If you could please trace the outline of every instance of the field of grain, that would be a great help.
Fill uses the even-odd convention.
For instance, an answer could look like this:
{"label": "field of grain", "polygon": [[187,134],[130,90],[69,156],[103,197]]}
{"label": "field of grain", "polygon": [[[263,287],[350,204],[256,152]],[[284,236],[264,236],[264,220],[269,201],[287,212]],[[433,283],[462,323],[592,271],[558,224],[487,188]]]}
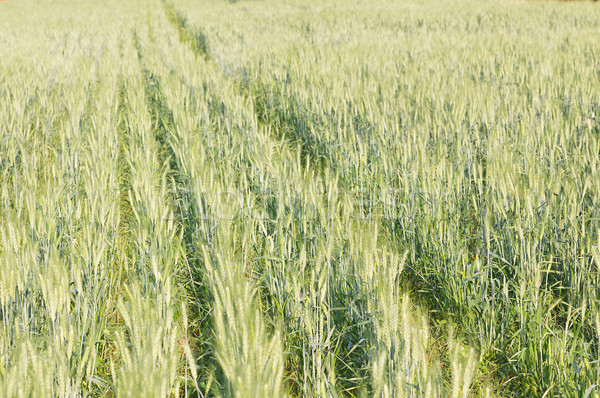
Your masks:
{"label": "field of grain", "polygon": [[368,0],[261,0],[229,2],[220,0],[16,0],[0,3],[0,397],[116,397],[600,397],[600,360],[600,6],[592,2]]}

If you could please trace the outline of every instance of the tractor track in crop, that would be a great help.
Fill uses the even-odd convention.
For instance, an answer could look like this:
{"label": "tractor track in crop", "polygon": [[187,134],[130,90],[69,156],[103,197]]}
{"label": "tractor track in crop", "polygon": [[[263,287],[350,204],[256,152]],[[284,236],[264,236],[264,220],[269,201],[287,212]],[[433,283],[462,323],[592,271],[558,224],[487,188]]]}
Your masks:
{"label": "tractor track in crop", "polygon": [[[282,89],[276,85],[266,83],[257,77],[251,77],[243,73],[232,77],[223,72],[223,76],[232,83],[238,94],[252,104],[258,127],[268,130],[274,141],[285,143],[291,153],[298,151],[302,169],[316,176],[338,175],[338,189],[353,198],[355,203],[364,211],[364,198],[350,188],[357,185],[352,175],[342,175],[342,169],[338,163],[340,154],[336,154],[336,143],[323,140],[319,134],[318,128],[327,128],[327,115],[315,114],[291,91]],[[444,281],[427,279],[419,273],[419,260],[428,254],[419,252],[423,249],[417,244],[417,252],[407,258],[406,271],[402,273],[400,282],[419,306],[428,309],[430,320],[435,339],[443,339],[448,333],[447,326],[441,326],[449,319],[460,323],[460,319],[454,320],[453,316],[444,312],[443,303],[451,302],[453,309],[462,305],[444,292]],[[214,62],[211,57],[208,39],[201,29],[188,23],[187,19],[169,0],[162,0],[165,16],[177,32],[180,42],[192,52],[201,62]],[[375,216],[367,222],[377,224],[385,235],[385,250],[400,257],[409,245],[402,237],[394,220]],[[483,230],[481,218],[468,211],[468,219],[464,226],[464,233],[469,236],[468,249],[472,256],[484,256],[484,251],[476,238]],[[370,128],[370,122],[357,115],[353,120],[355,128],[366,129]],[[486,156],[479,142],[477,159],[485,173]],[[462,331],[462,338],[473,342],[474,332]],[[368,155],[370,163],[378,155],[369,149]],[[366,364],[360,364],[361,368],[366,369]],[[258,193],[262,188],[256,187]],[[227,112],[221,108],[221,113]]]}
{"label": "tractor track in crop", "polygon": [[[270,132],[271,139],[275,142],[283,142],[290,154],[298,154],[302,171],[318,178],[336,174],[336,165],[333,152],[328,144],[321,141],[308,130],[315,119],[312,115],[307,114],[300,101],[291,102],[289,112],[282,111],[282,107],[272,103],[278,99],[269,87],[256,80],[239,79],[232,81],[238,95],[250,102],[259,128]],[[350,299],[356,307],[366,308],[366,304],[359,302],[364,299],[358,291],[342,291],[335,288],[331,292],[332,307],[336,308],[335,321],[343,327],[343,331],[336,332],[338,354],[346,360],[340,371],[340,380],[343,375],[346,379],[342,390],[351,391],[360,387],[369,379],[368,368],[368,355],[359,355],[360,350],[356,350],[356,344],[360,344],[359,329],[366,327],[367,322],[361,322],[359,326],[353,323],[352,316],[341,311],[335,303]],[[198,58],[199,54],[204,62],[212,62],[205,37],[199,49],[191,38],[205,35],[195,32],[181,13],[177,12],[171,3],[163,1],[166,17],[178,33],[180,42],[191,50]],[[250,182],[250,188],[257,200],[274,222],[282,215],[269,213],[269,207],[262,197],[263,187]],[[225,116],[226,111],[222,102],[217,99],[209,108],[211,113],[221,117]],[[315,209],[307,208],[305,202],[302,206],[304,211],[317,213]],[[397,253],[400,258],[401,254],[396,248],[386,247],[391,252]],[[274,224],[268,234],[275,234],[278,228]],[[290,386],[291,389],[301,391],[300,386]],[[286,207],[284,212],[293,210]],[[322,194],[327,197],[328,191]],[[292,360],[293,354],[287,359]],[[273,309],[277,305],[272,304]],[[353,362],[354,366],[348,364]]]}
{"label": "tractor track in crop", "polygon": [[189,318],[198,322],[192,324],[189,338],[192,342],[198,358],[198,368],[201,374],[200,386],[204,385],[208,370],[214,367],[210,336],[210,293],[205,281],[202,254],[197,244],[198,235],[200,230],[199,222],[202,220],[195,205],[188,175],[180,171],[179,163],[171,145],[172,132],[176,129],[172,110],[168,106],[162,90],[160,77],[150,69],[146,62],[143,48],[138,35],[134,34],[134,44],[140,62],[147,110],[150,116],[152,133],[160,148],[159,155],[160,162],[168,168],[167,175],[171,183],[170,195],[176,219],[180,225],[185,251],[186,270],[190,274],[186,276],[180,275],[176,277],[185,287],[187,296],[196,304],[189,307]]}
{"label": "tractor track in crop", "polygon": [[188,45],[196,56],[204,58],[206,60],[210,59],[208,40],[205,34],[199,30],[192,31],[188,26],[187,19],[184,15],[176,10],[172,3],[171,3],[166,0],[161,0],[164,8],[165,14],[170,23],[174,26],[177,31],[180,41]]}
{"label": "tractor track in crop", "polygon": [[[259,125],[269,130],[274,140],[284,140],[292,152],[295,146],[299,148],[303,168],[307,168],[317,175],[323,175],[326,170],[333,174],[339,174],[340,170],[336,156],[335,143],[325,141],[311,131],[311,126],[323,127],[326,122],[321,114],[313,114],[295,94],[284,91],[255,78],[243,74],[229,78],[237,89],[238,94],[251,102]],[[196,55],[201,54],[205,60],[211,60],[208,44],[208,40],[199,28],[190,26],[185,16],[181,13],[167,0],[162,0],[167,18],[178,32],[182,44],[189,47]],[[436,314],[442,314],[442,309],[437,301],[418,293],[426,286],[433,291],[437,291],[436,281],[430,281],[420,278],[417,272],[410,272],[405,281],[417,300],[422,304],[437,308]],[[470,212],[464,217],[467,221],[463,231],[470,237],[468,249],[472,256],[484,254],[476,239],[482,231],[481,219]],[[350,176],[340,177],[338,188],[354,198],[356,203],[364,204],[364,199],[350,189],[357,182]],[[394,240],[403,239],[399,236],[394,221],[382,219],[377,221],[385,232]],[[369,121],[356,115],[353,120],[355,128],[359,127],[364,130]],[[481,151],[481,145],[477,145],[479,149],[477,160],[482,164],[485,173],[486,154]],[[202,36],[202,45],[199,49],[191,38]],[[369,163],[378,154],[369,152]],[[408,263],[409,269],[418,265]],[[469,203],[470,198],[466,198],[464,203]]]}
{"label": "tractor track in crop", "polygon": [[[340,170],[335,153],[335,143],[324,141],[310,129],[317,128],[327,122],[320,113],[313,115],[293,92],[284,91],[264,82],[259,78],[242,75],[229,78],[237,89],[238,94],[251,102],[259,127],[268,129],[273,139],[286,142],[292,152],[294,145],[299,149],[302,167],[318,175],[322,175],[326,172],[340,175]],[[428,308],[436,338],[441,338],[448,333],[445,327],[440,326],[449,318],[440,304],[445,301],[453,302],[454,306],[462,306],[448,295],[444,294],[443,281],[425,279],[418,271],[419,258],[425,255],[418,252],[411,256],[415,260],[407,262],[407,271],[402,274],[402,283],[419,306]],[[178,33],[181,43],[189,48],[196,56],[200,56],[206,61],[211,61],[208,39],[199,28],[190,26],[185,16],[177,10],[168,0],[162,0],[166,16]],[[401,237],[394,221],[376,217],[368,222],[378,224],[387,237],[386,250],[400,256],[404,250]],[[467,248],[473,257],[477,255],[484,256],[483,250],[476,238],[482,231],[481,217],[470,213],[463,231],[470,237]],[[356,184],[351,175],[338,179],[338,188],[355,199],[355,203],[364,204],[364,199],[349,189]],[[477,159],[485,172],[486,155],[479,150]],[[370,121],[355,118],[354,123],[364,124]],[[474,333],[466,331],[462,336],[469,339]],[[195,37],[202,37],[199,42],[194,40]],[[369,158],[377,155],[369,152]]]}
{"label": "tractor track in crop", "polygon": [[[360,207],[364,204],[364,198],[350,189],[358,184],[354,175],[343,175],[344,168],[338,163],[345,154],[336,153],[336,142],[326,142],[317,129],[327,128],[328,116],[323,114],[314,114],[291,89],[286,89],[290,84],[270,84],[257,77],[248,76],[244,71],[232,77],[222,74],[233,84],[239,95],[251,103],[259,127],[268,130],[273,140],[284,142],[292,153],[296,147],[302,160],[301,167],[318,177],[328,173],[339,176],[338,189],[353,198]],[[456,301],[444,288],[446,281],[442,279],[426,277],[419,272],[421,261],[431,255],[419,242],[419,237],[415,236],[412,240],[416,242],[415,251],[407,260],[406,271],[402,273],[400,282],[419,306],[428,309],[431,325],[436,339],[443,339],[448,333],[447,326],[442,326],[449,319],[460,324],[462,320],[444,309],[450,304],[448,308],[459,309],[459,314],[469,310],[466,304]],[[463,212],[459,215],[465,222],[461,224],[463,233],[467,238],[466,250],[470,259],[486,259],[489,250],[483,238],[485,213],[477,212],[470,195],[477,190],[475,178],[469,170],[465,170],[469,183],[469,192],[465,193]],[[162,0],[167,18],[178,33],[180,42],[205,62],[213,62],[208,44],[209,40],[200,28],[189,24],[185,15],[178,11],[169,0]],[[395,220],[376,216],[368,222],[377,224],[386,236],[386,250],[400,256],[409,245],[398,228]],[[487,184],[487,157],[485,141],[472,142],[476,155],[476,161],[482,172],[484,192]],[[353,127],[361,132],[373,127],[372,122],[355,114]],[[465,340],[476,342],[475,331],[463,330],[460,335]],[[377,162],[377,153],[368,146],[367,162]],[[494,367],[499,367],[503,361],[499,358],[488,359]],[[478,208],[486,211],[485,196],[478,204]]]}

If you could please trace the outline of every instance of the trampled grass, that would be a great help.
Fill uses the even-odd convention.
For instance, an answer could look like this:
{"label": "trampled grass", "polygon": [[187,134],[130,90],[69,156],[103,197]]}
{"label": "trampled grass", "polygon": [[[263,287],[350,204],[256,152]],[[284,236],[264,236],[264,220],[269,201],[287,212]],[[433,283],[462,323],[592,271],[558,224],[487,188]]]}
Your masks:
{"label": "trampled grass", "polygon": [[448,397],[495,396],[596,397],[600,378],[600,122],[600,10],[595,3],[366,1],[204,1],[178,0],[73,2],[24,0],[0,5],[0,396],[7,396]]}

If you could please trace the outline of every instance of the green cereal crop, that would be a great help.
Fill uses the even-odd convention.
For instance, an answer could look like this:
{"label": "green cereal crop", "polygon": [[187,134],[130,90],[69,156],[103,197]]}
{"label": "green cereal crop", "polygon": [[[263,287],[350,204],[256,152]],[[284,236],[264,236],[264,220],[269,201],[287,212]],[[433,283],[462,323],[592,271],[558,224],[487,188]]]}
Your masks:
{"label": "green cereal crop", "polygon": [[0,396],[255,397],[599,397],[600,364],[600,10],[594,2],[395,1],[153,0],[147,2],[14,0],[0,3],[0,332]]}

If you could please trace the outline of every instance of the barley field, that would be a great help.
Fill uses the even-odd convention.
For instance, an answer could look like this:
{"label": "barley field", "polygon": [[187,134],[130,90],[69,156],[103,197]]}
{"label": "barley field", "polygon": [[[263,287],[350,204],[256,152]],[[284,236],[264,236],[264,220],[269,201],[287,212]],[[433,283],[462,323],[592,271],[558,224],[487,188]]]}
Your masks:
{"label": "barley field", "polygon": [[600,111],[600,5],[593,2],[434,0],[241,0],[13,0],[0,3],[0,397],[390,397],[600,397]]}

